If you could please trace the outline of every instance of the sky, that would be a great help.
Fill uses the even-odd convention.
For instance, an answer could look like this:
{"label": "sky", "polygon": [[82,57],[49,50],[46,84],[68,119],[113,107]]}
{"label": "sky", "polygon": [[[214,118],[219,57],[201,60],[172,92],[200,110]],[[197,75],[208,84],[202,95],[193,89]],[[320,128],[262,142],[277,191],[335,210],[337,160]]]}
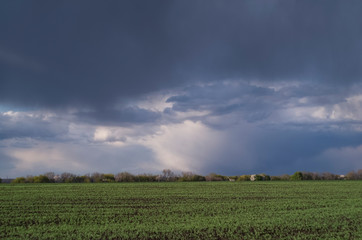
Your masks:
{"label": "sky", "polygon": [[133,173],[158,173],[167,168],[176,172],[189,171],[205,175],[212,172],[227,175],[263,173],[277,175],[299,171],[344,173],[362,168],[362,14],[362,1],[254,1],[174,0],[75,1],[20,0],[0,2],[0,178],[42,174],[46,172],[85,174],[94,172],[115,173],[126,171]]}

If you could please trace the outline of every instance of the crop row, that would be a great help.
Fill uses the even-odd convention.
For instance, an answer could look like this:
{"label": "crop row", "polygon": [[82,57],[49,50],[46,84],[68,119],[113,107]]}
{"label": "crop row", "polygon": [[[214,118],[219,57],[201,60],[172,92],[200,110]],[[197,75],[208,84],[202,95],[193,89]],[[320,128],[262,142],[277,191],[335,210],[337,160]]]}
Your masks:
{"label": "crop row", "polygon": [[362,182],[358,181],[352,182],[270,182],[266,183],[246,182],[242,183],[222,182],[178,183],[134,183],[112,184],[56,184],[0,185],[0,239],[18,239],[22,238],[33,239],[45,238],[60,239],[68,238],[81,239],[187,239],[195,238],[216,239],[320,239],[355,239],[362,238]]}

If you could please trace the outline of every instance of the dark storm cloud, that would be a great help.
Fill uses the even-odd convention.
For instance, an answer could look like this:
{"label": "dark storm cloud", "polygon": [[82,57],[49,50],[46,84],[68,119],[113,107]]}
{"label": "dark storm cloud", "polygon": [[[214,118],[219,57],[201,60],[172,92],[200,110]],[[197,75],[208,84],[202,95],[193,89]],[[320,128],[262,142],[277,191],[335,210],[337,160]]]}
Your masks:
{"label": "dark storm cloud", "polygon": [[1,177],[5,177],[7,172],[15,168],[15,164],[16,165],[18,161],[15,159],[7,155],[2,153],[1,148],[0,146],[0,171]]}
{"label": "dark storm cloud", "polygon": [[32,106],[85,106],[95,108],[102,108],[120,99],[137,97],[141,94],[166,88],[181,86],[190,81],[207,81],[229,78],[256,79],[264,81],[273,80],[308,80],[346,84],[361,80],[362,38],[361,26],[362,18],[360,1],[267,1],[263,2],[245,1],[81,1],[74,2],[62,1],[9,1],[2,3],[0,10],[0,31],[2,36],[0,40],[0,68],[0,101],[4,103]]}
{"label": "dark storm cloud", "polygon": [[261,160],[258,164],[258,169],[264,171],[268,170],[273,172],[291,169],[296,171],[298,169],[306,171],[326,171],[331,170],[336,171],[335,166],[326,166],[326,163],[316,162],[313,157],[320,155],[326,150],[335,148],[337,149],[342,148],[347,146],[351,147],[355,147],[362,144],[362,138],[361,134],[353,132],[326,131],[324,132],[320,131],[316,132],[311,129],[304,128],[299,130],[288,130],[266,131],[263,138],[258,139],[258,149],[263,149],[263,151],[258,151],[258,158]]}
{"label": "dark storm cloud", "polygon": [[[203,168],[203,173],[206,174],[217,170],[229,175],[251,174],[264,172],[266,173],[278,175],[287,173],[291,174],[297,171],[315,171],[323,172],[327,171],[344,174],[346,170],[349,171],[354,167],[348,162],[350,157],[346,154],[335,162],[331,162],[329,156],[325,157],[324,153],[332,149],[338,150],[347,147],[354,149],[362,144],[362,139],[361,134],[351,131],[315,131],[306,127],[299,129],[259,129],[248,132],[245,128],[239,127],[229,129],[227,144],[220,146],[223,150],[210,156],[210,162],[207,162]],[[343,165],[343,170],[341,171]]]}
{"label": "dark storm cloud", "polygon": [[[123,156],[123,163],[137,170],[144,165],[132,156],[136,156],[156,167],[174,162],[173,155],[182,164],[182,156],[193,156],[192,162],[202,165],[201,171],[237,174],[244,170],[279,174],[283,171],[338,169],[326,158],[336,151],[347,158],[352,154],[355,160],[361,150],[362,140],[359,135],[361,123],[362,61],[362,2],[358,1],[201,1],[197,0],[175,1],[50,1],[7,1],[0,4],[0,158],[1,168],[11,169],[19,160],[38,166],[48,162],[46,151],[68,167],[68,161],[99,167],[99,159],[110,159],[116,167],[118,156]],[[164,153],[166,142],[174,147],[177,151]],[[190,147],[199,143],[209,142],[202,149]],[[346,169],[359,162],[350,160]],[[182,146],[190,141],[189,151]],[[121,148],[133,143],[135,148]],[[38,156],[43,156],[43,161],[37,162]],[[166,102],[162,102],[165,96],[169,96]],[[48,145],[55,147],[53,153]]]}
{"label": "dark storm cloud", "polygon": [[[359,102],[350,101],[346,100],[361,91],[360,87],[334,87],[320,83],[300,82],[296,84],[286,83],[254,85],[258,83],[227,81],[201,85],[194,85],[183,89],[182,93],[169,97],[166,102],[173,103],[173,107],[168,109],[165,113],[196,111],[207,111],[208,114],[195,118],[213,129],[226,133],[225,145],[219,146],[220,152],[211,156],[209,161],[203,168],[204,173],[212,172],[218,169],[230,175],[266,172],[274,174],[292,173],[297,170],[310,171],[328,171],[340,173],[340,168],[352,170],[356,160],[352,161],[349,153],[341,154],[348,161],[343,165],[344,158],[331,161],[330,155],[325,152],[348,148],[355,149],[362,144],[362,138],[359,129],[361,125],[359,118]],[[327,115],[314,115],[316,109],[322,109],[332,114],[335,108],[343,113],[332,119]],[[298,115],[299,109],[305,109],[305,113]],[[353,115],[352,119],[344,117]]]}
{"label": "dark storm cloud", "polygon": [[[318,83],[300,83],[297,85],[281,85],[276,88],[267,85],[263,86],[258,86],[252,83],[231,81],[226,82],[215,82],[211,84],[201,85],[193,85],[184,89],[183,93],[169,97],[166,101],[173,104],[172,108],[165,109],[165,113],[169,114],[173,112],[185,112],[194,110],[199,111],[209,111],[208,116],[220,116],[238,112],[246,121],[255,122],[267,119],[275,112],[290,108],[305,107],[321,107],[330,108],[335,104],[339,104],[344,103],[353,89],[344,87],[332,87]],[[207,117],[203,119],[207,121]]]}
{"label": "dark storm cloud", "polygon": [[251,121],[255,121],[266,118],[276,107],[276,105],[280,104],[281,98],[276,94],[274,90],[264,87],[258,87],[243,83],[239,84],[234,82],[232,85],[219,82],[210,85],[202,86],[191,86],[185,89],[185,93],[182,95],[176,95],[168,98],[166,102],[174,103],[173,104],[172,110],[184,112],[192,110],[201,111],[205,110],[210,112],[210,115],[225,115],[234,112],[247,112],[244,117]]}
{"label": "dark storm cloud", "polygon": [[56,139],[60,140],[62,136],[68,133],[68,124],[60,119],[50,117],[49,119],[44,119],[46,116],[42,114],[36,115],[30,115],[30,116],[25,113],[20,113],[8,115],[0,113],[0,141],[5,139],[18,138],[28,138],[41,139],[51,141]]}
{"label": "dark storm cloud", "polygon": [[161,118],[161,113],[140,108],[136,107],[125,107],[121,109],[103,109],[92,111],[82,111],[75,114],[78,121],[82,121],[91,123],[95,124],[114,125],[122,126],[123,125],[142,124],[146,123],[155,122]]}

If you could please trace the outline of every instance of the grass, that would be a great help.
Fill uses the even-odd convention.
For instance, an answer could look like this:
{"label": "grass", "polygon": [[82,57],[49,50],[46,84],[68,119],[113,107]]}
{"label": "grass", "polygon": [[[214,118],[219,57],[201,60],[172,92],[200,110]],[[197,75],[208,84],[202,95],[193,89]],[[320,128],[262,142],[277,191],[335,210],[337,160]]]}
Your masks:
{"label": "grass", "polygon": [[299,182],[192,182],[152,183],[64,184],[0,184],[0,239],[201,239],[362,239],[362,181],[301,181]]}

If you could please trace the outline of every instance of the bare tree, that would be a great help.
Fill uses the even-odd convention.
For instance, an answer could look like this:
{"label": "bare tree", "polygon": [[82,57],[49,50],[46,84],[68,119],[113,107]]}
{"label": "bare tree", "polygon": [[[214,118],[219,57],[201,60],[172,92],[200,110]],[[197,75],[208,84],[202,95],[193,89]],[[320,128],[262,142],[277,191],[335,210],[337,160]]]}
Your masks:
{"label": "bare tree", "polygon": [[286,174],[284,174],[280,176],[281,180],[285,181],[290,180],[290,175]]}
{"label": "bare tree", "polygon": [[325,180],[337,180],[338,178],[338,176],[334,174],[327,172],[326,172],[322,174],[322,179]]}
{"label": "bare tree", "polygon": [[103,176],[103,174],[96,172],[95,172],[91,174],[91,182],[102,182]]}
{"label": "bare tree", "polygon": [[169,169],[164,169],[162,172],[162,179],[165,181],[173,181],[175,178],[175,174]]}
{"label": "bare tree", "polygon": [[135,180],[135,176],[130,173],[126,172],[122,172],[117,174],[116,173],[115,180],[118,182],[134,182]]}
{"label": "bare tree", "polygon": [[182,172],[181,177],[179,180],[184,181],[192,181],[193,177],[194,175],[196,175],[191,172]]}
{"label": "bare tree", "polygon": [[55,182],[55,173],[53,172],[47,172],[42,175],[46,176],[49,180],[51,182]]}
{"label": "bare tree", "polygon": [[63,182],[67,182],[65,183],[73,182],[73,181],[76,176],[77,175],[75,175],[71,173],[65,172],[63,173],[62,173],[60,177],[62,183]]}
{"label": "bare tree", "polygon": [[357,173],[354,171],[350,171],[352,172],[347,173],[346,178],[349,180],[357,180],[358,178]]}
{"label": "bare tree", "polygon": [[357,178],[360,180],[362,180],[362,169],[359,169],[357,172]]}

